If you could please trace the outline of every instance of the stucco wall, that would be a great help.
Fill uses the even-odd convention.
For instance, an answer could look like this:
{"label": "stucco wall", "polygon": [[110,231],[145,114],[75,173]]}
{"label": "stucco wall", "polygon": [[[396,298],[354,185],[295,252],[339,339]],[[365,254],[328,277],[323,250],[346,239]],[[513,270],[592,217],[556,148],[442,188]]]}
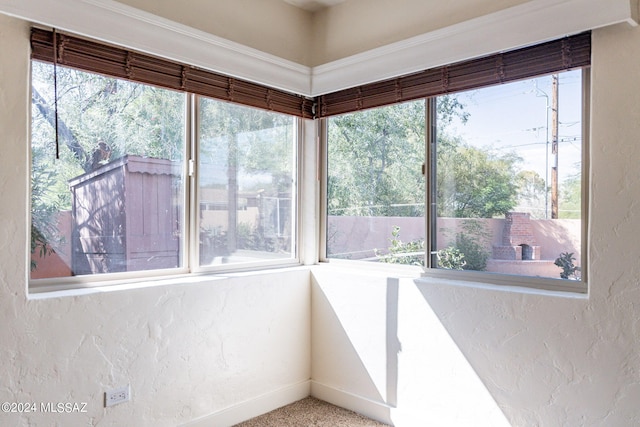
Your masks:
{"label": "stucco wall", "polygon": [[[623,25],[594,31],[593,41],[589,296],[575,297],[428,281],[386,281],[388,273],[355,267],[346,272],[331,265],[315,266],[312,296],[309,292],[309,273],[304,270],[254,275],[71,297],[30,300],[26,298],[28,161],[28,25],[0,16],[0,128],[3,132],[0,162],[0,308],[0,401],[89,402],[87,415],[0,414],[0,423],[8,425],[81,425],[101,423],[107,425],[175,425],[236,405],[259,395],[309,379],[357,400],[377,403],[395,422],[414,417],[426,421],[437,414],[493,420],[499,425],[502,412],[512,425],[592,425],[623,426],[640,424],[640,322],[636,313],[640,298],[637,234],[640,230],[640,173],[637,165],[640,158],[640,81],[634,77],[640,73],[640,30]],[[132,384],[133,402],[106,409],[102,407],[102,391],[124,383]],[[309,298],[312,302],[312,350],[309,354]],[[459,415],[446,411],[446,402],[465,408]],[[442,372],[425,369],[424,361],[443,367]]]}
{"label": "stucco wall", "polygon": [[[640,73],[640,29],[625,25],[595,30],[593,36],[591,127],[591,183],[589,229],[589,296],[578,296],[441,282],[431,279],[400,281],[397,309],[389,310],[387,306],[394,287],[382,280],[346,275],[331,265],[315,267],[312,297],[313,352],[312,377],[337,396],[356,395],[384,404],[390,403],[387,391],[394,383],[383,382],[396,368],[397,408],[388,408],[391,419],[416,419],[436,425],[470,425],[437,422],[443,404],[461,417],[476,415],[478,422],[485,421],[487,412],[498,418],[496,407],[513,426],[627,426],[640,425],[640,322],[637,309],[640,302],[640,248],[637,243],[640,226],[640,143],[640,80],[633,77]],[[423,363],[436,364],[454,374],[470,367],[489,393],[489,399],[467,370],[462,376],[477,388],[453,387]],[[340,307],[329,312],[334,319],[326,328],[343,329],[348,341],[318,329],[319,317],[327,317],[327,302],[335,298]],[[376,343],[375,351],[384,351],[393,366],[384,368],[361,343]],[[369,282],[378,299],[372,304],[360,304]],[[446,333],[451,342],[431,340],[432,332]],[[389,331],[399,331],[397,345],[387,344]],[[439,359],[450,351],[456,358]]]}
{"label": "stucco wall", "polygon": [[[49,425],[175,426],[231,407],[271,392],[307,381],[310,375],[309,356],[309,271],[302,269],[246,274],[217,279],[195,278],[142,288],[119,290],[85,295],[28,299],[26,294],[28,262],[28,115],[30,110],[29,83],[29,27],[27,23],[0,15],[0,126],[2,130],[0,168],[0,342],[0,402],[42,403],[51,402],[86,403],[86,413],[58,414],[9,414],[0,412],[0,426]],[[102,407],[104,390],[131,384],[132,401],[109,408]]]}

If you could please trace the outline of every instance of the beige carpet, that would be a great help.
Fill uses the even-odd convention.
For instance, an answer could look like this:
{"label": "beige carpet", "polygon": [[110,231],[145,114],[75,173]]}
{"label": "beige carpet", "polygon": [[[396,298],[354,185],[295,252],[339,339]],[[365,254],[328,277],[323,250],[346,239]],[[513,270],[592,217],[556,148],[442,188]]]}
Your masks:
{"label": "beige carpet", "polygon": [[365,417],[352,411],[338,407],[312,397],[309,397],[236,425],[235,427],[382,427],[388,425]]}

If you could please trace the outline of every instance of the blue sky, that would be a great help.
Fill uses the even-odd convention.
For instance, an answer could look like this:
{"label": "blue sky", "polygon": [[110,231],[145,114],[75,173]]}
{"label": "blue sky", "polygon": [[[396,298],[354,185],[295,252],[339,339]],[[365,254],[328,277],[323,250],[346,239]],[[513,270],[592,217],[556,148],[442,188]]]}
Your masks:
{"label": "blue sky", "polygon": [[[542,178],[546,176],[546,157],[547,141],[549,141],[549,167],[552,162],[550,146],[551,136],[551,76],[537,78],[460,93],[459,100],[465,104],[465,111],[470,114],[466,124],[456,121],[447,129],[450,133],[461,136],[467,143],[480,147],[489,147],[500,151],[515,150],[524,160],[520,167],[524,170],[535,170]],[[581,70],[560,73],[559,98],[559,177],[561,182],[569,176],[575,175],[579,170],[575,163],[581,161],[581,99],[582,95]],[[549,108],[547,123],[547,104]]]}

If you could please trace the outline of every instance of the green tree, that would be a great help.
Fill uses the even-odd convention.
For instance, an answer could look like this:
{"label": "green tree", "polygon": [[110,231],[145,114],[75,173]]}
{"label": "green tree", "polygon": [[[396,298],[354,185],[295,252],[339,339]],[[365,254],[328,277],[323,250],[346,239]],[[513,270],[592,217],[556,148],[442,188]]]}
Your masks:
{"label": "green tree", "polygon": [[[420,204],[424,197],[424,186],[420,168],[424,158],[424,101],[417,101],[353,113],[331,118],[329,122],[328,151],[329,166],[328,187],[328,207],[331,215],[368,215],[377,216],[400,215],[414,216],[423,214],[423,209],[408,206],[414,204]],[[392,205],[404,205],[400,207]]]}
{"label": "green tree", "polygon": [[438,139],[437,154],[437,214],[441,217],[474,218],[489,218],[503,214],[513,209],[517,200],[517,186],[513,179],[516,174],[516,165],[521,159],[512,153],[499,154],[487,149],[482,149],[469,145],[458,138],[442,136]]}
{"label": "green tree", "polygon": [[559,218],[575,219],[579,219],[581,216],[582,192],[582,184],[581,173],[577,173],[564,180],[561,185],[560,191],[559,210]]}
{"label": "green tree", "polygon": [[516,182],[518,189],[518,210],[531,213],[533,218],[544,218],[545,206],[546,184],[544,180],[536,171],[526,170],[518,172],[516,176]]}
{"label": "green tree", "polygon": [[54,94],[54,66],[34,61],[32,65],[32,124],[31,133],[32,173],[31,210],[32,214],[31,241],[32,253],[48,254],[55,250],[56,242],[61,242],[56,223],[57,213],[71,209],[71,196],[68,185],[70,179],[92,171],[106,163],[127,154],[181,161],[184,155],[184,115],[185,96],[179,93],[59,66],[55,74],[57,81],[57,103]]}

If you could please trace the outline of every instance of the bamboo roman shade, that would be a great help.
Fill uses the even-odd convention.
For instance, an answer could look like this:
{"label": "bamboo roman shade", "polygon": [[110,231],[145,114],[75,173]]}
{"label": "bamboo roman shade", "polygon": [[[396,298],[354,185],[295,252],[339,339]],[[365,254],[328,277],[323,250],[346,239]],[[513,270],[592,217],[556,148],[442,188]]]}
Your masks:
{"label": "bamboo roman shade", "polygon": [[334,92],[311,99],[298,95],[153,56],[64,34],[56,34],[52,31],[33,28],[31,35],[32,59],[54,63],[54,56],[57,51],[56,63],[62,65],[177,90],[190,92],[222,100],[306,118],[325,117],[407,101],[493,85],[573,69],[591,66],[591,31],[532,46],[426,70],[412,74]]}
{"label": "bamboo roman shade", "polygon": [[31,34],[32,59],[47,62],[54,62],[54,56],[57,52],[56,63],[61,65],[158,86],[171,89],[195,93],[201,95],[254,107],[307,118],[313,118],[313,100],[304,97],[268,87],[160,58],[64,34],[55,34],[51,31],[33,28]]}
{"label": "bamboo roman shade", "polygon": [[580,34],[549,42],[502,53],[427,70],[413,74],[347,89],[324,95],[318,98],[319,109],[318,116],[324,117],[407,101],[493,85],[578,68],[589,67],[591,59],[591,32],[585,32]]}

